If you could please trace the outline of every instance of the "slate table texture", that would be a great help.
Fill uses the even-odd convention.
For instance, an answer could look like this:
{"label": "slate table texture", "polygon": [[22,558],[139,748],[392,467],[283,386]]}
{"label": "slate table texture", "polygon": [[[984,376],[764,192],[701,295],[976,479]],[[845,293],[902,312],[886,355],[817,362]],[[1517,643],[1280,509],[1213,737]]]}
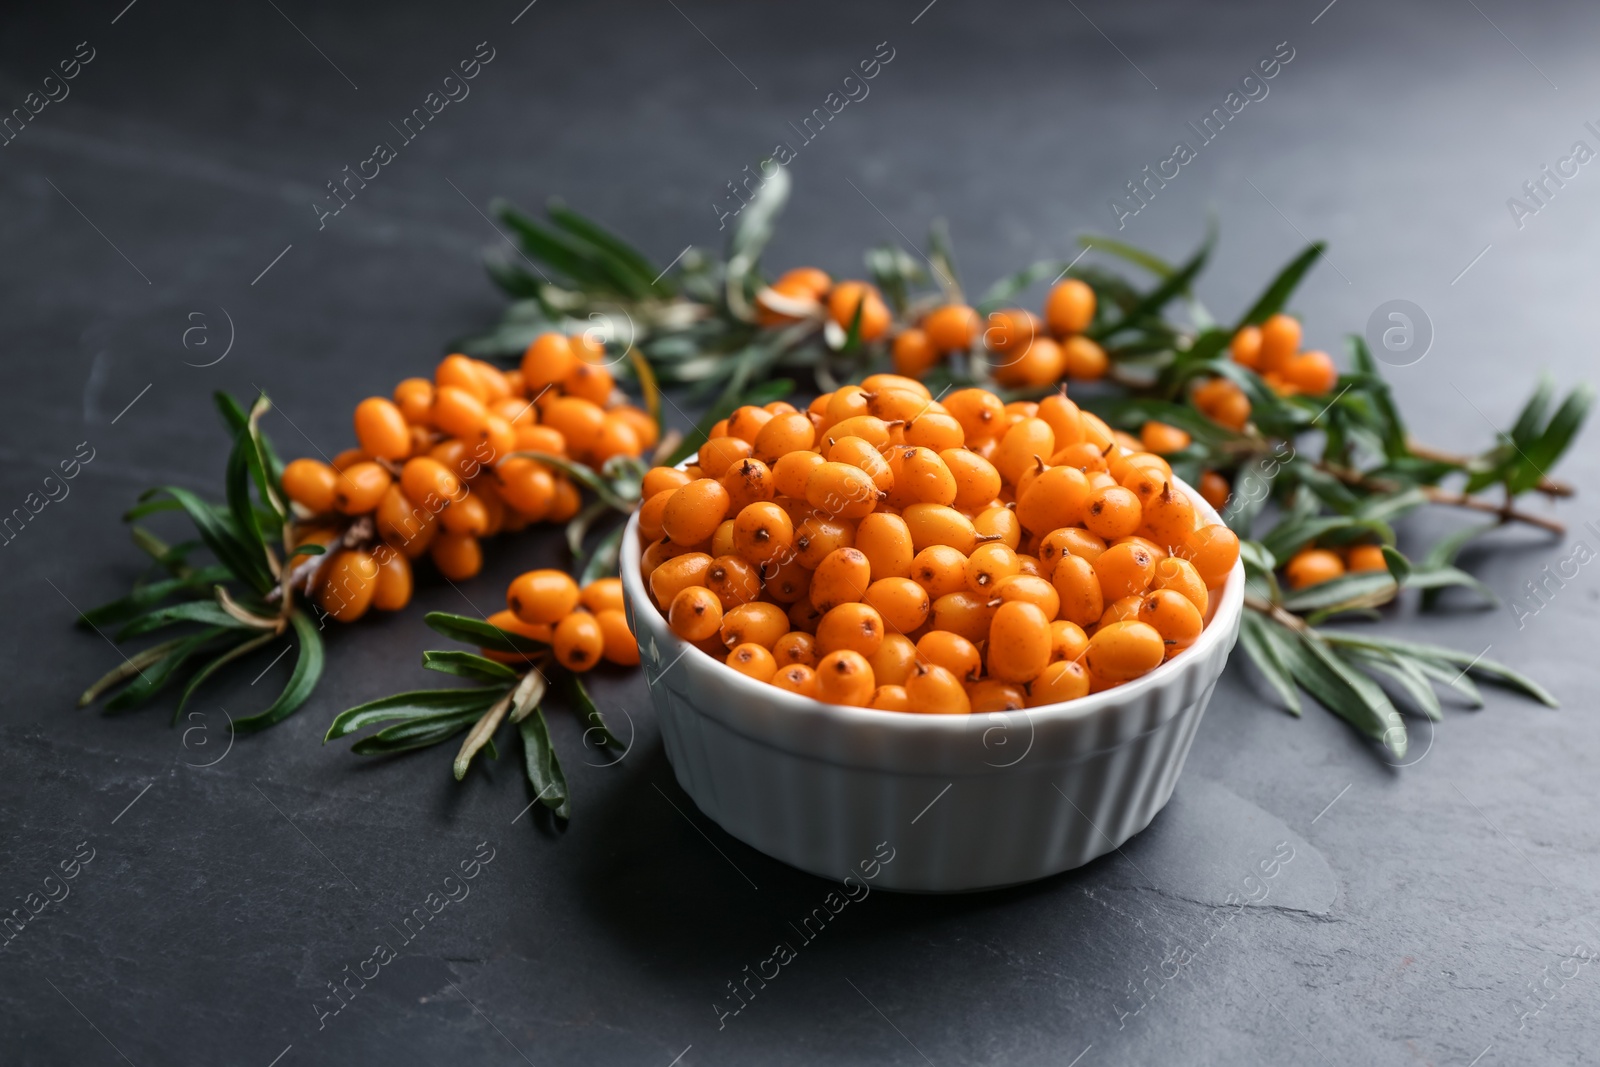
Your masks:
{"label": "slate table texture", "polygon": [[[1271,4],[720,4],[708,2],[323,5],[292,0],[11,5],[0,40],[0,102],[8,114],[74,56],[77,76],[0,150],[1,513],[23,504],[63,459],[93,453],[75,481],[1,549],[0,903],[20,908],[63,863],[77,876],[0,949],[0,1061],[9,1064],[916,1064],[1577,1064],[1597,1061],[1596,885],[1595,570],[1575,564],[1540,605],[1524,585],[1596,546],[1600,475],[1588,434],[1558,471],[1580,494],[1557,507],[1566,535],[1507,528],[1465,556],[1502,606],[1388,613],[1382,627],[1515,663],[1563,698],[1557,711],[1487,688],[1487,706],[1414,726],[1409,766],[1396,767],[1323,709],[1291,718],[1237,656],[1218,687],[1170,805],[1145,834],[1086,868],[1012,890],[946,898],[875,893],[847,907],[741,1008],[730,992],[832,887],[760,855],[712,825],[675,785],[640,677],[599,679],[601,703],[634,734],[620,763],[582,755],[575,721],[555,715],[576,809],[564,831],[532,813],[514,751],[453,782],[447,749],[374,762],[320,738],[340,708],[423,683],[420,609],[493,610],[510,575],[563,558],[553,533],[493,545],[485,571],[459,590],[424,578],[413,610],[331,633],[328,674],[308,706],[278,728],[228,744],[224,718],[261,708],[288,668],[264,653],[170,728],[171,702],[108,718],[73,701],[119,655],[73,614],[124,589],[141,567],[117,517],[148,485],[217,489],[226,448],[209,395],[267,388],[279,406],[267,428],[289,456],[346,447],[353,402],[428,369],[450,339],[490,325],[503,305],[479,259],[499,238],[484,212],[495,194],[535,207],[555,194],[634,239],[663,265],[691,243],[715,247],[729,181],[785,141],[796,190],[767,262],[858,273],[860,250],[949,220],[961,269],[974,289],[1037,258],[1075,253],[1075,235],[1106,232],[1177,258],[1197,244],[1213,211],[1223,235],[1198,293],[1221,315],[1234,315],[1311,236],[1331,243],[1294,302],[1313,344],[1334,349],[1388,300],[1412,300],[1433,335],[1426,357],[1389,372],[1416,435],[1447,449],[1485,448],[1544,372],[1566,387],[1595,374],[1593,296],[1600,171],[1587,164],[1531,202],[1522,187],[1600,135],[1595,6],[1324,1]],[[1293,59],[1120,230],[1110,203],[1275,50]],[[318,217],[325,183],[361,162],[463,60],[480,55],[479,76],[336,215]],[[874,53],[893,58],[809,143],[794,129]],[[408,940],[400,922],[465,863],[477,876]],[[1469,519],[1453,512],[1408,520],[1403,543],[1417,546]],[[396,957],[333,1002],[329,986],[363,970],[381,941]]]}

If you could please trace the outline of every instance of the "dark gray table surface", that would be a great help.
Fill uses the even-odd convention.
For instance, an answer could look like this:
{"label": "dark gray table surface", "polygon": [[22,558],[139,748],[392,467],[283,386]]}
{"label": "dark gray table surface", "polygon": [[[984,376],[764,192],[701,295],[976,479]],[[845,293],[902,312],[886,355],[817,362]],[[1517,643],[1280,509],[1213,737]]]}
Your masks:
{"label": "dark gray table surface", "polygon": [[[886,40],[895,58],[790,166],[797,190],[768,261],[855,272],[860,248],[949,218],[964,275],[977,285],[1116,224],[1108,201],[1282,41],[1295,58],[1118,236],[1180,256],[1216,211],[1223,235],[1201,296],[1230,315],[1311,235],[1332,243],[1295,302],[1312,342],[1331,348],[1389,299],[1424,307],[1436,334],[1428,357],[1391,375],[1417,434],[1446,448],[1481,448],[1545,371],[1567,386],[1595,371],[1592,311],[1600,170],[1586,164],[1519,226],[1506,202],[1581,140],[1600,148],[1595,7],[1506,3],[1080,4],[633,4],[319,5],[293,0],[233,5],[111,2],[10,7],[0,39],[0,103],[9,112],[75,52],[93,59],[0,153],[1,512],[20,505],[84,441],[95,458],[1,553],[0,902],[16,908],[75,852],[93,858],[0,952],[0,1062],[23,1064],[706,1064],[1595,1063],[1597,884],[1594,569],[1580,568],[1534,616],[1510,610],[1544,567],[1600,542],[1600,470],[1585,439],[1558,472],[1580,488],[1564,539],[1508,529],[1467,560],[1507,604],[1419,617],[1409,605],[1382,625],[1515,663],[1564,698],[1556,712],[1489,689],[1487,707],[1416,727],[1409,767],[1394,768],[1325,711],[1283,714],[1240,662],[1223,677],[1169,808],[1122,852],[1031,887],[948,899],[875,894],[850,908],[720,1029],[715,1004],[829,888],[723,835],[675,786],[639,678],[599,684],[638,730],[627,757],[610,768],[568,758],[577,814],[563,833],[521,812],[529,794],[510,755],[455,784],[445,750],[375,763],[318,740],[339,708],[420,682],[418,611],[333,633],[324,685],[294,719],[226,749],[223,714],[251,711],[286,667],[207,691],[195,718],[168,729],[170,703],[112,718],[72,706],[86,681],[119,661],[103,639],[72,627],[74,611],[122,589],[140,567],[117,516],[146,485],[217,486],[224,448],[208,395],[265,386],[280,405],[269,428],[289,455],[345,446],[353,401],[429,367],[447,339],[489,324],[501,306],[478,261],[496,235],[481,211],[496,193],[534,206],[555,193],[634,238],[663,264],[689,243],[715,244],[723,184],[771,148]],[[323,229],[313,206],[324,183],[362,160],[481,41],[494,55],[478,79]],[[548,535],[499,544],[464,598],[492,606],[510,575],[559,555]],[[393,926],[479,849],[493,861],[407,945]],[[315,1006],[383,940],[401,947],[337,1016]],[[1259,904],[1236,913],[1224,903],[1282,842],[1294,851]],[[466,611],[463,594],[425,580],[419,605]],[[1409,523],[1412,544],[1467,521],[1449,513]],[[561,718],[557,742],[573,752],[579,729]]]}

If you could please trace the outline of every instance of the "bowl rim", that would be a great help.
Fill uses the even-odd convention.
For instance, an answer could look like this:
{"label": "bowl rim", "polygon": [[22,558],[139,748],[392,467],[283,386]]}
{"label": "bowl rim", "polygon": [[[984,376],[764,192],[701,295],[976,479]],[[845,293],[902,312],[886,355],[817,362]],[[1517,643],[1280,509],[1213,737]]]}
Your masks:
{"label": "bowl rim", "polygon": [[[701,656],[705,664],[696,663],[696,669],[719,669],[726,683],[748,699],[835,726],[864,726],[923,735],[958,734],[970,729],[973,714],[1023,715],[1036,725],[1079,723],[1134,710],[1149,692],[1173,685],[1189,673],[1203,670],[1220,659],[1212,653],[1220,643],[1233,641],[1242,615],[1245,580],[1242,558],[1235,562],[1200,637],[1186,650],[1144,675],[1107,690],[1068,701],[995,713],[941,714],[901,712],[826,703],[749,678],[672,633],[654,602],[638,569],[642,553],[638,535],[638,511],[634,511],[623,530],[619,571],[630,602],[637,605],[634,611],[636,637],[644,654],[645,626],[650,628],[650,638],[672,650],[672,663]],[[1173,474],[1172,482],[1210,523],[1221,523],[1221,517],[1195,489]],[[744,710],[742,702],[725,710],[737,716]],[[647,675],[648,687],[653,691],[660,678]],[[678,463],[679,470],[695,461],[697,454]],[[652,616],[649,622],[637,622],[641,611]]]}

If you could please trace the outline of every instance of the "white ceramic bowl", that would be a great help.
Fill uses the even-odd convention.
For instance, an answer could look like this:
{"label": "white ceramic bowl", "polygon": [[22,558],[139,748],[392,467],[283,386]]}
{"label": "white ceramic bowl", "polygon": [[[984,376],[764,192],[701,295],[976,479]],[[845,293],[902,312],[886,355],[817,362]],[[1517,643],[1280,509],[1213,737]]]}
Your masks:
{"label": "white ceramic bowl", "polygon": [[[1015,712],[962,716],[920,715],[823,704],[747,678],[675,636],[641,580],[636,515],[624,533],[620,572],[665,748],[678,782],[703,812],[734,837],[797,868],[826,878],[869,880],[872,887],[924,892],[968,891],[1023,883],[1076,867],[1114,849],[1147,826],[1169,799],[1214,686],[1238,635],[1245,587],[1242,565],[1213,593],[1209,623],[1194,646],[1138,680],[1082,699]],[[1207,521],[1219,522],[1216,512],[1186,485],[1178,483]]]}

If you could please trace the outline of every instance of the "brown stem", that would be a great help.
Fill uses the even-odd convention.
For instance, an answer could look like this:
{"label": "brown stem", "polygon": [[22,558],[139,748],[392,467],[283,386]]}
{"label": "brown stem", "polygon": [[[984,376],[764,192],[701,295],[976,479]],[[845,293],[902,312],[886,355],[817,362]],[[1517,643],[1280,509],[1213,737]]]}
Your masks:
{"label": "brown stem", "polygon": [[1247,594],[1244,601],[1246,607],[1265,615],[1290,629],[1300,633],[1310,632],[1311,628],[1298,616],[1278,605],[1256,596]]}
{"label": "brown stem", "polygon": [[[1502,522],[1518,521],[1543,529],[1559,536],[1565,534],[1566,526],[1558,521],[1518,509],[1509,497],[1502,505],[1460,492],[1448,490],[1435,486],[1422,486],[1422,491],[1430,503],[1463,508],[1498,515]],[[1401,487],[1394,483],[1335,465],[1320,462],[1315,465],[1346,484],[1376,492],[1392,492]]]}
{"label": "brown stem", "polygon": [[[1425,445],[1412,439],[1407,439],[1407,448],[1413,455],[1426,460],[1460,466],[1465,466],[1472,462],[1473,457],[1452,453]],[[1570,497],[1576,494],[1574,488],[1568,483],[1543,476],[1534,489],[1550,497]]]}

